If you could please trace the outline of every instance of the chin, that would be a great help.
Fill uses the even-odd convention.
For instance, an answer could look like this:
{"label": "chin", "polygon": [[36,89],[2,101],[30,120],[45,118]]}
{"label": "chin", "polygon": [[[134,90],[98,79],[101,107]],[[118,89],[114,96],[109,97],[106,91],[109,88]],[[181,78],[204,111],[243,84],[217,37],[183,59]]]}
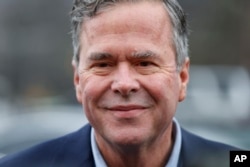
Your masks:
{"label": "chin", "polygon": [[127,130],[120,130],[120,131],[116,133],[112,135],[113,136],[111,140],[117,145],[121,147],[126,147],[130,148],[139,147],[142,145],[143,145],[151,138],[150,135],[142,131],[142,130],[129,129]]}

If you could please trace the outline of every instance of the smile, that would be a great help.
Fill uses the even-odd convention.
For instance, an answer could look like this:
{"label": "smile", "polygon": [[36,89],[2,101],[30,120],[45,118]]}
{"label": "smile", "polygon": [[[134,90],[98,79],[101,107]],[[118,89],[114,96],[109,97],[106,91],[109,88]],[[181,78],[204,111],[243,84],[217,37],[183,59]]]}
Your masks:
{"label": "smile", "polygon": [[105,108],[109,111],[111,111],[114,116],[118,118],[134,118],[139,116],[145,112],[147,108],[147,107],[135,105],[128,105],[124,106],[116,106],[108,108]]}
{"label": "smile", "polygon": [[132,110],[139,110],[147,108],[142,106],[136,105],[127,105],[125,106],[116,106],[108,108],[106,109],[113,111],[124,111],[124,112]]}

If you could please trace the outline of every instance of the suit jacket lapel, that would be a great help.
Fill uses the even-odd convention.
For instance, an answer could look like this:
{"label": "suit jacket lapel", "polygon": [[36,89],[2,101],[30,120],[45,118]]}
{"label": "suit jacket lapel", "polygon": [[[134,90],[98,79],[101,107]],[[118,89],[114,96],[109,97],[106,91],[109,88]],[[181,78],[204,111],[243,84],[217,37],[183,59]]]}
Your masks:
{"label": "suit jacket lapel", "polygon": [[62,142],[62,147],[58,149],[58,151],[55,157],[54,164],[54,166],[61,167],[94,167],[94,161],[91,148],[90,133],[91,126],[88,124],[89,125],[85,126],[78,131],[73,133],[70,135],[65,139],[61,141]]}

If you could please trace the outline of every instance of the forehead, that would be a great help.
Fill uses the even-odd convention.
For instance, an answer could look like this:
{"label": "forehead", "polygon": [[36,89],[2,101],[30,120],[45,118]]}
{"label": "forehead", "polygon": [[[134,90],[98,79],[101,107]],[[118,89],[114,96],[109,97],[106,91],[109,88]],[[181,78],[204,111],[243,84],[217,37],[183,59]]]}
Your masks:
{"label": "forehead", "polygon": [[169,39],[172,33],[172,27],[170,19],[163,3],[159,1],[142,1],[138,2],[122,2],[118,3],[113,6],[108,7],[101,11],[100,13],[93,17],[85,20],[82,26],[82,32],[84,38],[91,39],[95,38],[99,36],[115,34],[140,33],[146,35],[146,34],[152,38],[159,40],[160,38]]}

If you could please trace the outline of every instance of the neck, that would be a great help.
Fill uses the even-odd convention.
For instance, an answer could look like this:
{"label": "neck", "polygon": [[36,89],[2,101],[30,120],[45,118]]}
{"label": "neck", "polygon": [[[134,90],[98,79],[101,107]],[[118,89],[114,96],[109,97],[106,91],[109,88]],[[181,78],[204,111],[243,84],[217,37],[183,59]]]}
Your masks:
{"label": "neck", "polygon": [[142,167],[140,166],[147,167],[153,167],[151,166],[163,167],[165,166],[169,158],[171,153],[174,140],[173,138],[172,131],[172,123],[165,131],[162,135],[160,135],[155,139],[154,139],[150,142],[145,144],[145,143],[138,145],[124,146],[113,144],[111,144],[102,139],[100,136],[96,135],[96,140],[101,153],[105,161],[109,167]]}

